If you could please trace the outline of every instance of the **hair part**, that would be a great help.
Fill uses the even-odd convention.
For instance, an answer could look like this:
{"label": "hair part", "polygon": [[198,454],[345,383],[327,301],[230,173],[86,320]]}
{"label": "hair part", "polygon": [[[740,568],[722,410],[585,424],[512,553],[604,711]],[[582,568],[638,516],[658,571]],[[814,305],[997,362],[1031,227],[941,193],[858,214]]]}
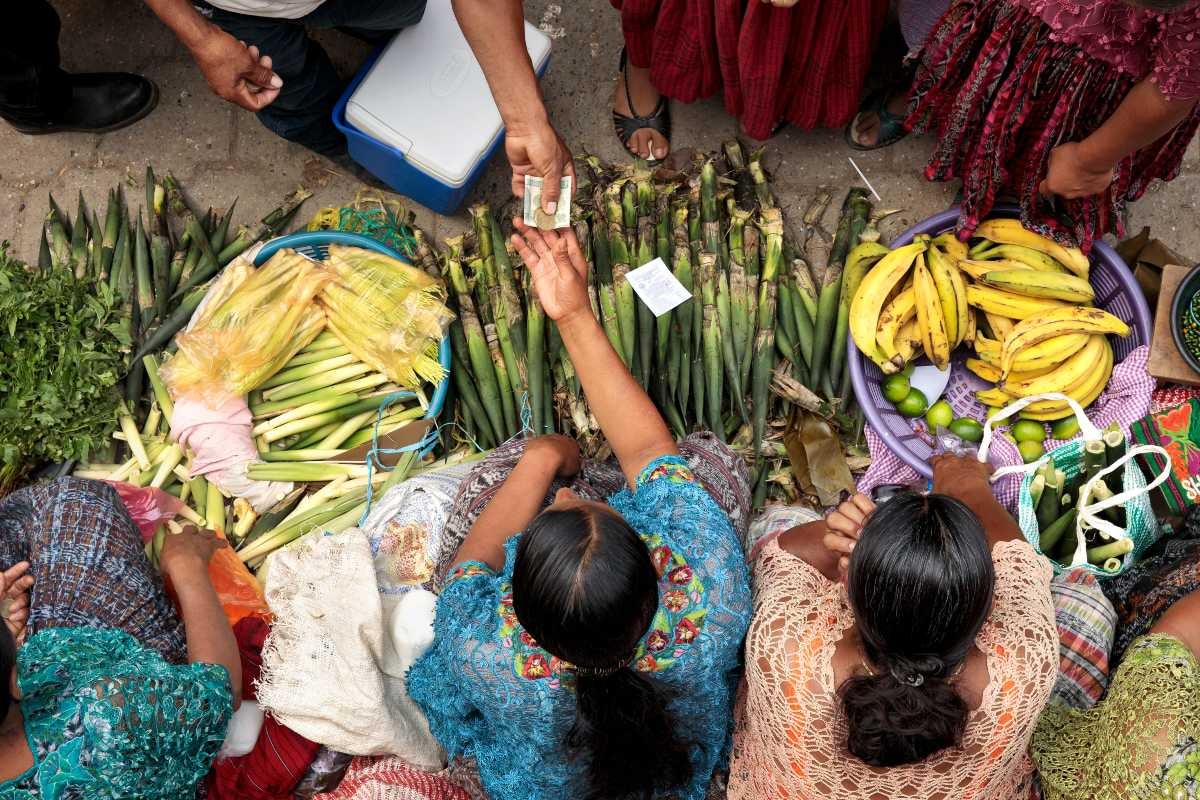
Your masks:
{"label": "hair part", "polygon": [[945,495],[899,494],[877,508],[865,525],[850,559],[846,586],[869,671],[847,679],[838,690],[848,725],[848,751],[871,766],[888,767],[918,762],[941,749],[959,745],[968,720],[968,707],[951,682],[974,645],[974,641],[990,613],[995,574],[988,540],[977,517],[962,503]]}
{"label": "hair part", "polygon": [[680,740],[667,706],[671,696],[655,679],[630,667],[634,650],[650,626],[659,603],[657,574],[644,542],[620,515],[581,505],[567,509],[547,509],[534,520],[519,541],[513,572],[513,604],[518,620],[538,644],[553,655],[575,666],[576,718],[563,744],[571,756],[586,761],[590,800],[651,797],[655,792],[679,788],[689,782],[692,772],[687,745]]}

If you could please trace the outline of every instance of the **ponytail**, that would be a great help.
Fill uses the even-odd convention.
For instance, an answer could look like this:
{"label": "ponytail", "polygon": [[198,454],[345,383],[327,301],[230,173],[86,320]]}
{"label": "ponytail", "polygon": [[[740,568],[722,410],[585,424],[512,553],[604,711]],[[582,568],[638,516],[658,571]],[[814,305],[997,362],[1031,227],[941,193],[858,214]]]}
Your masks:
{"label": "ponytail", "polygon": [[987,540],[978,518],[965,506],[948,496],[904,493],[879,506],[865,524],[850,559],[847,588],[865,658],[864,670],[845,681],[838,690],[848,729],[847,750],[870,766],[890,767],[917,762],[940,750],[961,744],[970,711],[953,684],[990,612],[995,573]]}
{"label": "ponytail", "polygon": [[519,541],[512,578],[514,611],[525,630],[548,652],[572,665],[577,714],[563,744],[568,755],[583,762],[587,781],[586,800],[633,800],[683,788],[693,775],[688,746],[680,738],[668,707],[671,695],[655,679],[629,667],[636,645],[648,629],[658,606],[657,574],[645,544],[624,519],[609,509],[590,503],[545,511],[532,522]]}
{"label": "ponytail", "polygon": [[612,673],[590,677],[580,674],[576,676],[577,717],[566,739],[568,749],[586,761],[589,791],[585,800],[650,797],[656,790],[667,790],[684,785],[690,780],[692,770],[687,749],[679,740],[666,705],[669,697],[665,690],[648,676],[625,666]]}

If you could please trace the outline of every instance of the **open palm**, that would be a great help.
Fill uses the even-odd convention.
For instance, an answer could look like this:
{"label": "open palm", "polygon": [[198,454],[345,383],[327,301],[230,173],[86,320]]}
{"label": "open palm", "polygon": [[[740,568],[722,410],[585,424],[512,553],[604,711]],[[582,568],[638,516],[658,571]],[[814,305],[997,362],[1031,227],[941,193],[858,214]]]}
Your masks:
{"label": "open palm", "polygon": [[592,314],[587,290],[588,266],[580,250],[573,231],[569,229],[564,234],[530,228],[519,219],[514,219],[514,225],[519,233],[513,235],[512,242],[530,272],[535,290],[548,317],[559,322],[578,314]]}

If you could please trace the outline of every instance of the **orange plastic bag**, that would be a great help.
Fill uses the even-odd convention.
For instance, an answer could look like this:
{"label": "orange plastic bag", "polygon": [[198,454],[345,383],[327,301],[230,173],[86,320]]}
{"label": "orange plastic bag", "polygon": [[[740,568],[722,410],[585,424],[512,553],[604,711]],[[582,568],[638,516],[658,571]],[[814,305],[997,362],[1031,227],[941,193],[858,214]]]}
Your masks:
{"label": "orange plastic bag", "polygon": [[[216,550],[209,564],[208,575],[231,626],[250,616],[256,616],[269,623],[272,617],[260,584],[230,546]],[[179,604],[174,588],[168,579],[167,590],[177,609]],[[225,539],[223,532],[216,531],[217,536]]]}

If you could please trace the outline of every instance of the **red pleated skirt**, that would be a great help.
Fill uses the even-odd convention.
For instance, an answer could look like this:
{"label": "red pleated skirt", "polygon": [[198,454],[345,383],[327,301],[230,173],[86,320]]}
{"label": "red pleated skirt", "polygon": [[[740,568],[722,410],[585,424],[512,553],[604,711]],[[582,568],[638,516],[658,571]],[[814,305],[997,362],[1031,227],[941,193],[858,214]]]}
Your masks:
{"label": "red pleated skirt", "polygon": [[1055,40],[1047,24],[1010,0],[956,0],[930,35],[921,54],[907,124],[912,129],[939,137],[925,172],[929,180],[961,179],[963,195],[959,234],[966,238],[990,212],[999,193],[1008,190],[1018,195],[1024,226],[1057,240],[1089,250],[1093,241],[1110,232],[1123,236],[1125,204],[1142,196],[1153,181],[1173,179],[1178,173],[1188,145],[1200,124],[1199,108],[1172,131],[1118,163],[1112,185],[1101,195],[1051,204],[1038,194],[1051,152],[1058,144],[1083,140],[1111,116],[1134,85],[1136,80],[1072,44]]}
{"label": "red pleated skirt", "polygon": [[610,0],[619,11],[630,62],[637,66],[650,68],[652,81],[660,93],[679,102],[690,102],[722,92],[726,110],[740,120],[746,135],[765,140],[782,121],[803,129],[844,126],[855,114],[876,43],[887,16],[889,0],[800,0],[790,8],[779,8],[758,0]]}

